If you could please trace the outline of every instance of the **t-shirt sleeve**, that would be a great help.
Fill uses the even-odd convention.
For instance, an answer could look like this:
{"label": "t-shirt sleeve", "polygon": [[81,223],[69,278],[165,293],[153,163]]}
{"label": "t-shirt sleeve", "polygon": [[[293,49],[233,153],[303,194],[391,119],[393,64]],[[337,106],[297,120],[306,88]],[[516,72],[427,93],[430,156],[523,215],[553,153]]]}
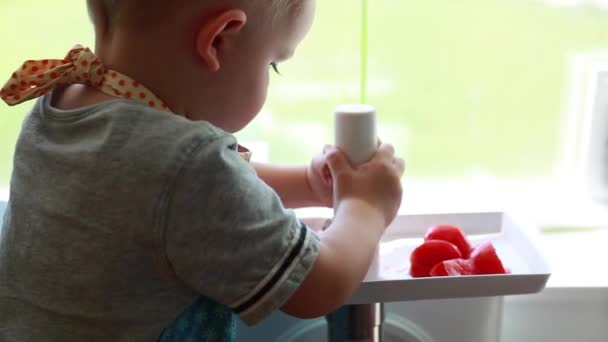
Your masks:
{"label": "t-shirt sleeve", "polygon": [[169,207],[169,214],[165,235],[165,243],[167,256],[176,274],[188,287],[217,302],[229,306],[246,324],[254,324],[282,306],[300,285],[311,268],[319,250],[319,241],[314,232],[297,219],[293,211],[285,209],[276,193],[258,177],[253,169],[236,151],[236,140],[229,134],[212,140],[202,142],[193,148],[192,156],[185,161],[177,178]]}

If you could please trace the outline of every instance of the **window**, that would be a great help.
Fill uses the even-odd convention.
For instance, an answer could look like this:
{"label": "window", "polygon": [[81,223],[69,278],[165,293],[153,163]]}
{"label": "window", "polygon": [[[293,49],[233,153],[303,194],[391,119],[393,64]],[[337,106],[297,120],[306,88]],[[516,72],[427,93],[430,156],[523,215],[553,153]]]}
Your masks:
{"label": "window", "polygon": [[[381,137],[396,144],[408,162],[408,178],[467,178],[484,175],[501,179],[524,179],[551,175],[560,157],[563,121],[571,88],[568,83],[573,59],[577,51],[603,50],[608,46],[608,11],[586,5],[559,7],[545,1],[485,0],[450,1],[442,0],[369,0],[368,12],[366,93],[368,102],[378,107]],[[361,77],[360,39],[359,2],[345,0],[319,1],[319,14],[313,30],[294,59],[283,66],[283,75],[272,81],[269,102],[261,116],[242,135],[249,139],[270,141],[270,159],[282,162],[303,162],[319,148],[318,143],[332,141],[331,112],[336,103],[359,100],[358,81]]]}
{"label": "window", "polygon": [[572,72],[572,91],[570,99],[567,120],[565,124],[565,133],[566,141],[563,153],[563,160],[560,171],[578,179],[581,183],[588,187],[592,196],[601,200],[608,200],[608,52],[600,52],[586,53],[582,52],[577,54]]}
{"label": "window", "polygon": [[[317,18],[311,32],[292,60],[280,66],[282,75],[273,75],[267,104],[248,128],[237,135],[241,140],[267,142],[269,160],[281,163],[305,163],[327,143],[333,142],[332,111],[337,104],[365,101],[378,107],[381,139],[394,143],[408,164],[407,178],[413,182],[443,180],[462,182],[478,177],[507,181],[550,177],[554,174],[562,157],[566,140],[563,128],[572,91],[571,72],[578,53],[608,50],[608,11],[599,6],[604,1],[478,0],[333,0],[318,2]],[[61,57],[75,43],[93,46],[92,30],[87,18],[84,2],[73,0],[46,2],[24,0],[0,3],[0,29],[4,32],[2,53],[0,57],[0,75],[7,76],[27,58]],[[31,102],[12,108],[0,103],[0,189],[8,187],[13,149],[23,116],[31,106]]]}

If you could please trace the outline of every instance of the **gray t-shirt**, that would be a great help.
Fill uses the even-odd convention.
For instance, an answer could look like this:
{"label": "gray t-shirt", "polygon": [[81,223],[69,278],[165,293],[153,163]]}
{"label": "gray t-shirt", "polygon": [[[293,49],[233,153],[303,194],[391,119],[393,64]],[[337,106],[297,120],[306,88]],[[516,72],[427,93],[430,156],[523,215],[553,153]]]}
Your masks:
{"label": "gray t-shirt", "polygon": [[256,323],[281,306],[302,282],[318,254],[319,242],[317,236],[297,219],[293,212],[284,208],[275,192],[257,177],[254,170],[236,151],[237,142],[232,135],[206,122],[195,122],[125,100],[116,100],[73,111],[63,111],[50,107],[50,95],[38,101],[25,120],[16,147],[9,202],[0,239],[0,341],[154,341],[179,313],[201,295],[231,308],[248,324]]}

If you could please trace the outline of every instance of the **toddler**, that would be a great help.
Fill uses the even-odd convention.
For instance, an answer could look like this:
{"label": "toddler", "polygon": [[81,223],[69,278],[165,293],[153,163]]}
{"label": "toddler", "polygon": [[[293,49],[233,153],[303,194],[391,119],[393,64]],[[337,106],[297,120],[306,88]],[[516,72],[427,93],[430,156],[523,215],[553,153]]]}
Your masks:
{"label": "toddler", "polygon": [[[392,146],[383,143],[370,161],[354,169],[340,151],[330,145],[307,166],[291,167],[249,163],[247,150],[239,145],[232,134],[242,129],[257,115],[266,98],[269,68],[291,57],[313,22],[315,0],[87,0],[96,35],[95,51],[77,45],[64,58],[25,62],[0,91],[0,97],[11,105],[38,98],[25,120],[15,150],[10,196],[0,241],[0,341],[137,341],[176,340],[233,341],[235,316],[252,325],[278,309],[299,318],[324,316],[344,303],[364,278],[382,233],[395,216],[400,204],[403,161],[395,156]],[[333,205],[336,214],[331,225],[323,232],[314,232],[298,220],[290,208]]]}

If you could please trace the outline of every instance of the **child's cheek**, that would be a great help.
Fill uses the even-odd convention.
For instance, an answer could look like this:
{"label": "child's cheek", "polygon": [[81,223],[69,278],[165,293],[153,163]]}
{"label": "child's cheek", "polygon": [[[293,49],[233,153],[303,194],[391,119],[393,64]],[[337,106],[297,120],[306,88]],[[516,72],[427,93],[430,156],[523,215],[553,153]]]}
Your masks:
{"label": "child's cheek", "polygon": [[256,87],[256,89],[251,92],[253,96],[251,99],[251,109],[250,113],[253,113],[253,117],[258,114],[264,105],[265,101],[266,101],[269,82],[268,73],[265,73],[259,80],[258,84]]}

